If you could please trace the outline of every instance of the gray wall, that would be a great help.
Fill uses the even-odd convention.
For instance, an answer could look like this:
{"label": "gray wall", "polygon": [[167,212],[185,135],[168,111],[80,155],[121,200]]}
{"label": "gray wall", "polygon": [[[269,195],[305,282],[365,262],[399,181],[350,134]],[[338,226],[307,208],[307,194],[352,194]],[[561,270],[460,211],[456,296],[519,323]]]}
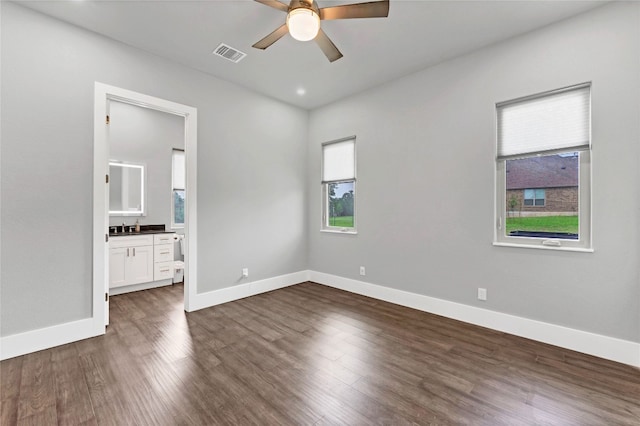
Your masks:
{"label": "gray wall", "polygon": [[[309,152],[309,269],[355,279],[360,265],[367,267],[365,280],[372,283],[624,339],[640,342],[639,223],[640,85],[640,3],[624,3],[605,6],[588,13],[456,59],[311,112]],[[494,202],[495,102],[592,80],[593,182],[593,254],[499,247],[493,247]],[[320,233],[320,143],[357,134],[357,177],[358,236]],[[488,302],[477,301],[477,287],[488,288]]]}
{"label": "gray wall", "polygon": [[184,149],[184,117],[114,101],[110,105],[109,148],[110,152],[109,159],[144,164],[146,169],[146,187],[147,191],[146,202],[147,211],[145,217],[134,217],[110,216],[109,221],[111,225],[132,224],[138,219],[141,224],[164,224],[167,229],[171,229],[172,177],[172,155],[173,149]]}
{"label": "gray wall", "polygon": [[4,336],[90,317],[92,285],[92,206],[94,81],[98,81],[198,108],[198,265],[199,293],[239,284],[242,267],[249,267],[251,281],[307,269],[305,225],[306,142],[308,125],[308,112],[270,99],[212,77],[7,2],[2,2],[1,31],[1,140],[1,278],[0,333]]}

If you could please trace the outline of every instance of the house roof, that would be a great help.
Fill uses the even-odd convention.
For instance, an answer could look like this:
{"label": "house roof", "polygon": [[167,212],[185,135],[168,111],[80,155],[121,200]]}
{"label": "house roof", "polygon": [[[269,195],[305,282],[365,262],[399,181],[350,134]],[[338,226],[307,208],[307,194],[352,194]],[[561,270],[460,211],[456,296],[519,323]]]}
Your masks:
{"label": "house roof", "polygon": [[578,186],[578,181],[579,155],[564,156],[560,155],[551,155],[549,156],[532,157],[507,161],[506,186],[507,189],[543,188],[566,187],[573,187]]}

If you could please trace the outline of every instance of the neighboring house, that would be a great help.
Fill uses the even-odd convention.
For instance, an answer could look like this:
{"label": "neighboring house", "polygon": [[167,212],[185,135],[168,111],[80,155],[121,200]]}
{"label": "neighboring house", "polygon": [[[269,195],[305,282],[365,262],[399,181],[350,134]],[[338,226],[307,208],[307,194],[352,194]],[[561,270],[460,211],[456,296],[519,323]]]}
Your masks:
{"label": "neighboring house", "polygon": [[569,155],[564,154],[525,158],[507,161],[506,186],[506,204],[510,216],[535,216],[576,215],[578,211],[578,197],[579,157],[577,153]]}

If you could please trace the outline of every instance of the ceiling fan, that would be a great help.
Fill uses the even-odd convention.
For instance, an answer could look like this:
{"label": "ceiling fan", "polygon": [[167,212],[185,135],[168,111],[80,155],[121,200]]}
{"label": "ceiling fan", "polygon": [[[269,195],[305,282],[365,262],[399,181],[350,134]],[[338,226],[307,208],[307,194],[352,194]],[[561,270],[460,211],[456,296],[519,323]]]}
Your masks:
{"label": "ceiling fan", "polygon": [[302,41],[314,40],[331,63],[339,59],[343,56],[320,26],[320,20],[327,20],[382,17],[387,17],[389,12],[389,0],[384,0],[322,8],[318,7],[317,3],[312,0],[291,0],[289,5],[277,0],[254,0],[260,3],[287,13],[286,23],[256,43],[252,47],[264,50],[273,44],[289,32],[293,38]]}

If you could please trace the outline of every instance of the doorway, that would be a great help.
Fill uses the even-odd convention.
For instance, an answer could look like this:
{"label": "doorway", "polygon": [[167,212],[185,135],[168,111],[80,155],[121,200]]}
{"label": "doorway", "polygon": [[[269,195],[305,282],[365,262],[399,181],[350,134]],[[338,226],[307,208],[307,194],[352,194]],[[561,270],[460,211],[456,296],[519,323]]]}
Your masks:
{"label": "doorway", "polygon": [[93,230],[93,310],[92,317],[96,334],[103,334],[108,321],[109,269],[109,238],[108,234],[109,220],[109,193],[108,189],[109,161],[109,146],[110,104],[114,101],[179,116],[184,119],[184,148],[186,179],[184,191],[186,202],[184,209],[184,233],[186,244],[184,244],[184,309],[189,312],[197,290],[196,276],[197,218],[196,214],[197,198],[196,182],[197,170],[197,110],[192,107],[108,85],[96,82],[95,87],[94,124],[94,185],[93,208],[94,221]]}

